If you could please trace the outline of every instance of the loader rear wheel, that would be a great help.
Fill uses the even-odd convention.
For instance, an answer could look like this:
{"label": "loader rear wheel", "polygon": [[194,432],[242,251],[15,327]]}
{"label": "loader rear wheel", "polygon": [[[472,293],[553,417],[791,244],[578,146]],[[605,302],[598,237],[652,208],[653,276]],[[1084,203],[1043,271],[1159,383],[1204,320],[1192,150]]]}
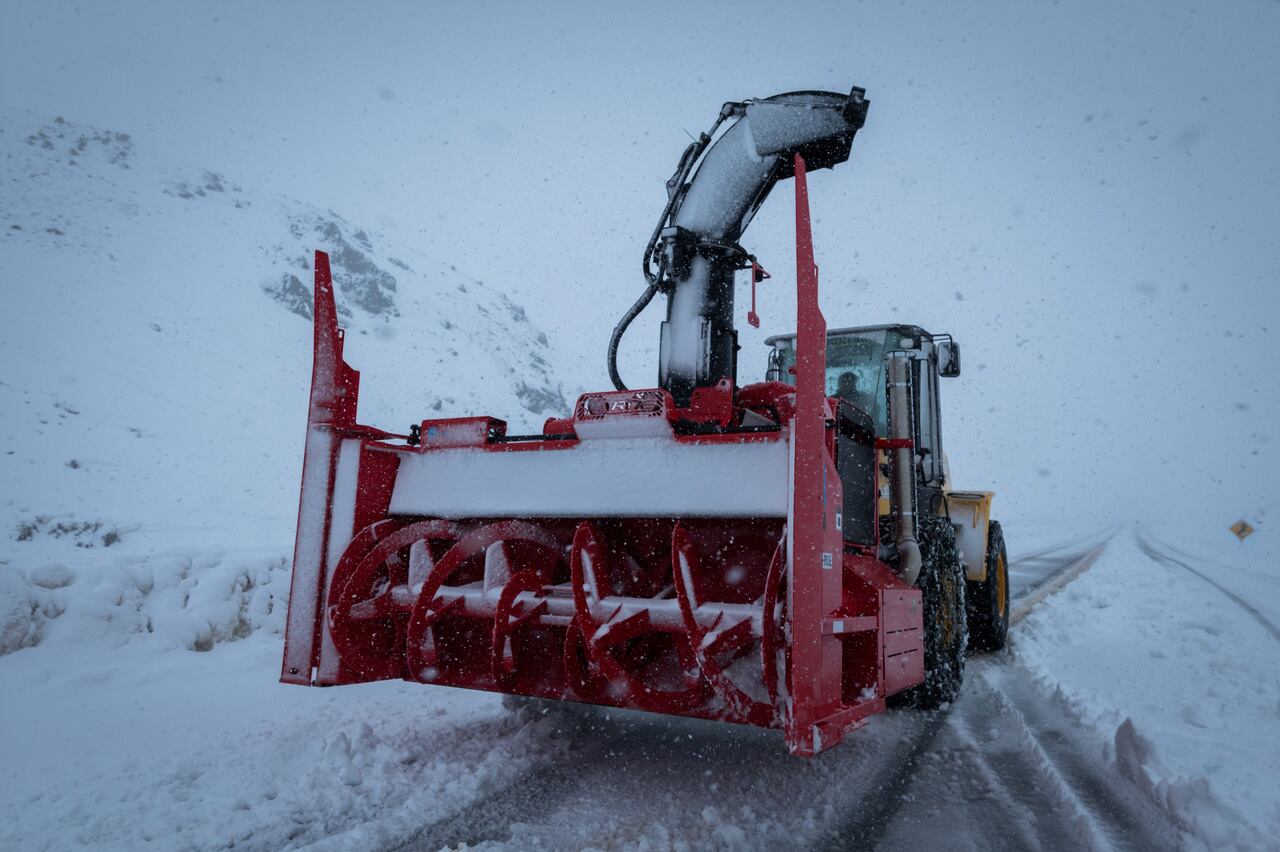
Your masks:
{"label": "loader rear wheel", "polygon": [[1001,527],[998,521],[990,521],[986,558],[986,580],[967,583],[968,620],[970,629],[969,644],[971,651],[998,651],[1006,646],[1009,616],[1009,589],[1007,555]]}
{"label": "loader rear wheel", "polygon": [[921,590],[923,599],[924,654],[925,679],[922,683],[902,694],[902,704],[923,709],[935,709],[955,699],[962,684],[968,635],[964,569],[956,543],[955,531],[948,519],[930,515],[920,517],[918,536],[922,558],[922,567],[915,586]]}

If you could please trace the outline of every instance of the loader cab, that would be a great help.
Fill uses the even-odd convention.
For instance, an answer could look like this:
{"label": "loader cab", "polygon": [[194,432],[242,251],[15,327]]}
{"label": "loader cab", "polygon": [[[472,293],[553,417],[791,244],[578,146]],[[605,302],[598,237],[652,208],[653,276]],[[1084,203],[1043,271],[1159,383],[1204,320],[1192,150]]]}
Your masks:
{"label": "loader cab", "polygon": [[[829,330],[827,337],[826,393],[841,400],[867,414],[878,438],[888,436],[885,370],[885,355],[895,351],[906,351],[912,355],[912,416],[920,485],[942,490],[946,477],[941,433],[938,378],[959,375],[959,348],[949,335],[934,335],[915,325],[883,325]],[[795,382],[795,334],[770,337],[765,343],[771,347],[766,378],[791,384]]]}

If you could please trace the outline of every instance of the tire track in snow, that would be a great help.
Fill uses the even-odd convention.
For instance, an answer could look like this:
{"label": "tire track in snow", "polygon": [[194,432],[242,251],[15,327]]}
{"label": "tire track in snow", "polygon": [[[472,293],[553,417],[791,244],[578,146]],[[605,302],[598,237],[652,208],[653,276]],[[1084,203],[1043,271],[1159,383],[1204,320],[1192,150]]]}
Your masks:
{"label": "tire track in snow", "polygon": [[1235,593],[1223,586],[1213,579],[1185,562],[1158,549],[1150,543],[1140,530],[1136,537],[1138,545],[1148,557],[1164,565],[1180,567],[1204,581],[1241,608],[1251,616],[1276,640],[1280,642],[1280,629],[1255,607]]}
{"label": "tire track in snow", "polygon": [[942,848],[986,850],[1024,849],[1141,850],[1178,848],[1182,839],[1177,829],[1102,754],[1079,735],[1076,722],[1057,698],[1042,694],[1026,671],[1006,657],[976,661],[961,697],[944,713],[927,746],[916,753],[892,780],[904,782],[870,801],[880,812],[861,813],[828,836],[822,848],[830,851],[860,848],[920,850]]}
{"label": "tire track in snow", "polygon": [[1081,733],[1080,723],[1060,696],[1046,694],[1038,687],[1029,673],[1015,662],[993,659],[984,673],[984,679],[1027,737],[1033,740],[1045,773],[1059,779],[1103,840],[1103,848],[1136,849],[1168,849],[1179,845],[1181,835],[1171,821]]}
{"label": "tire track in snow", "polygon": [[[832,850],[852,848],[876,848],[891,838],[890,848],[930,847],[936,835],[930,831],[919,837],[901,836],[901,822],[915,823],[920,817],[909,807],[917,801],[917,794],[906,792],[921,785],[919,778],[931,771],[931,762],[943,755],[969,762],[975,789],[1000,789],[1004,776],[1012,773],[1024,779],[1034,773],[1023,754],[1003,758],[1003,769],[981,759],[971,732],[968,738],[970,756],[956,757],[964,752],[965,732],[975,730],[968,707],[975,702],[991,703],[989,694],[984,698],[973,697],[975,692],[991,693],[986,681],[973,682],[997,662],[991,659],[971,660],[965,688],[956,703],[937,713],[913,748],[903,752],[903,763],[881,785],[876,794],[865,798],[854,816],[825,837],[822,848]],[[1087,570],[1103,551],[1116,532],[1109,529],[1101,539],[1087,537],[1083,550],[1079,539],[1038,550],[1010,562],[1010,571],[1029,562],[1050,563],[1052,570],[1036,569],[1012,602],[1011,624],[1016,624],[1037,605]],[[1065,831],[1035,833],[1036,802],[1021,798],[1021,788],[1015,787],[1004,790],[996,809],[984,809],[984,828],[999,823],[1003,828],[992,845],[978,836],[972,838],[971,848],[1005,848],[998,839],[1019,838],[1010,848],[1042,847],[1049,842],[1061,846],[1073,835]],[[1107,848],[1102,829],[1072,793],[1072,784],[1053,774],[1064,801],[1076,802],[1076,818],[1086,823],[1095,842],[1083,848]],[[1024,747],[1043,753],[1031,728],[1022,720]],[[1005,714],[1016,713],[1012,702],[1004,698]],[[1113,808],[1104,813],[1123,813]],[[1101,803],[1106,798],[1094,796]]]}
{"label": "tire track in snow", "polygon": [[[873,840],[877,848],[908,849],[937,848],[944,837],[946,849],[1150,849],[1179,847],[1180,836],[1165,815],[1141,797],[1138,790],[1077,734],[1078,724],[1057,698],[1041,694],[1026,671],[1006,658],[979,661],[932,747],[921,758],[908,786],[900,792],[892,819]],[[847,834],[829,848],[850,848],[857,835]]]}
{"label": "tire track in snow", "polygon": [[947,710],[931,712],[920,733],[895,759],[896,767],[879,779],[877,786],[847,809],[859,816],[825,832],[817,848],[834,852],[850,849],[873,849],[878,847],[903,804],[903,791],[910,783],[925,755],[929,753],[947,720]]}
{"label": "tire track in snow", "polygon": [[1013,594],[1012,603],[1016,604],[1073,569],[1100,547],[1111,541],[1118,532],[1118,528],[1113,527],[1023,554],[1019,554],[1009,561],[1010,587]]}
{"label": "tire track in snow", "polygon": [[[1016,567],[1025,563],[1036,561],[1071,548],[1076,555],[1085,552],[1092,547],[1113,537],[1115,533],[1115,529],[1109,529],[1104,532],[1072,539],[1019,555],[1017,559],[1010,559],[1010,567]],[[1076,557],[1068,554],[1068,557],[1060,557],[1053,561],[1063,564],[1064,558],[1070,560]]]}

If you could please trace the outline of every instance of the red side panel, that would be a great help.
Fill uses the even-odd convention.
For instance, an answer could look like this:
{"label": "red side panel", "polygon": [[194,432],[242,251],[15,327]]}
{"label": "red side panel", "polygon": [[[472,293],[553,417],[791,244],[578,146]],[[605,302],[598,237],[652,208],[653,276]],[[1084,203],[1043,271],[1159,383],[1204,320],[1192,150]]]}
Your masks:
{"label": "red side panel", "polygon": [[339,433],[354,427],[360,375],[342,360],[343,332],[338,326],[328,254],[316,251],[315,260],[313,372],[306,437],[298,522],[281,681],[308,685],[319,662],[322,608],[326,585],[326,560],[332,517],[332,496],[340,441]]}
{"label": "red side panel", "polygon": [[843,550],[835,516],[842,504],[841,486],[827,449],[826,424],[829,414],[825,386],[826,352],[826,324],[818,302],[818,275],[814,260],[804,160],[795,154],[797,299],[796,409],[792,431],[792,508],[789,529],[791,547],[788,594],[790,610],[791,651],[788,684],[791,702],[786,719],[786,741],[792,753],[815,754],[842,734],[839,724],[832,731],[833,715],[841,710],[842,656],[841,639],[822,630],[825,617],[841,608]]}

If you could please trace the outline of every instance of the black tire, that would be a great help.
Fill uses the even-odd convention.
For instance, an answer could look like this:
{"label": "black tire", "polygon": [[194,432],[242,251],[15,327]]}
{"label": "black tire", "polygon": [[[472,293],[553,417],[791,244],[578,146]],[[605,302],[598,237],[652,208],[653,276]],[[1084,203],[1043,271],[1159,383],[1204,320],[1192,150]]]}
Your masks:
{"label": "black tire", "polygon": [[902,693],[901,704],[922,709],[936,709],[957,698],[962,684],[968,635],[964,570],[956,543],[955,530],[948,519],[930,515],[920,517],[918,536],[922,558],[922,566],[916,585],[923,593],[924,662],[925,678],[921,684]]}
{"label": "black tire", "polygon": [[966,591],[968,606],[969,644],[970,650],[984,652],[998,651],[1006,647],[1009,622],[1009,597],[1008,562],[1003,533],[998,521],[990,521],[986,559],[987,578],[983,581],[968,582]]}

